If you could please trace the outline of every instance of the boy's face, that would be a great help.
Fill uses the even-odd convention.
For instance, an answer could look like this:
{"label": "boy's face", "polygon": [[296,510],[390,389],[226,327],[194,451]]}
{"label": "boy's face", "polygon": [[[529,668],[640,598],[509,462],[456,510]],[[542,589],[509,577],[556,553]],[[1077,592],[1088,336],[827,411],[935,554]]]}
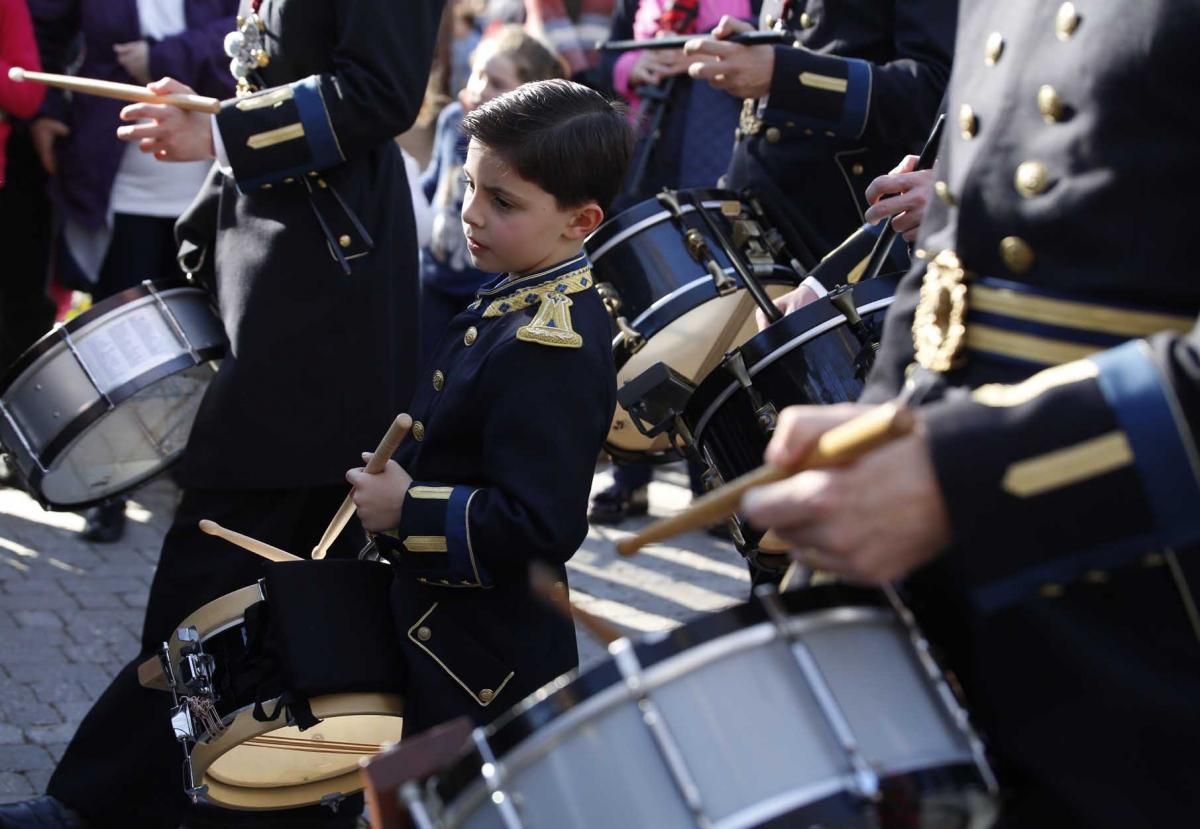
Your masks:
{"label": "boy's face", "polygon": [[465,87],[459,94],[459,99],[466,114],[501,94],[516,89],[521,83],[515,64],[506,55],[493,53],[489,55],[490,50],[483,50],[473,63],[471,74]]}
{"label": "boy's face", "polygon": [[476,268],[490,272],[532,273],[577,255],[584,239],[603,220],[603,212],[595,202],[560,210],[555,198],[535,183],[522,178],[502,157],[477,141],[471,140],[463,170],[466,181],[466,191],[462,209],[463,229],[467,239],[469,253]]}

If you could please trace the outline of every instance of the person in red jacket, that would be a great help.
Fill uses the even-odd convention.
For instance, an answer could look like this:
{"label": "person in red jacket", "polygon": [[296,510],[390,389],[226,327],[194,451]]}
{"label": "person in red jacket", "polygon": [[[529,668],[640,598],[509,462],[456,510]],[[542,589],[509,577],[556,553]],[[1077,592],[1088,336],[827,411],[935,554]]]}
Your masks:
{"label": "person in red jacket", "polygon": [[16,82],[9,78],[9,70],[16,66],[40,72],[41,66],[28,8],[24,0],[0,0],[0,188],[4,187],[6,167],[5,147],[12,129],[11,118],[27,119],[36,113],[44,96],[44,87],[39,84]]}

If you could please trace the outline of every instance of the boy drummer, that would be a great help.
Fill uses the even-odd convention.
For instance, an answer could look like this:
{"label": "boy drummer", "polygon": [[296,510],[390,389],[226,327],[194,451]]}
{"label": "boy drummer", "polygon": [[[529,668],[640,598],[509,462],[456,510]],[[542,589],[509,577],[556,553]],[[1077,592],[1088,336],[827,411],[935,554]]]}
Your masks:
{"label": "boy drummer", "polygon": [[401,573],[392,596],[409,675],[405,731],[411,734],[463,713],[485,722],[578,663],[573,626],[531,597],[527,567],[535,559],[551,564],[565,584],[565,563],[585,539],[587,505],[594,465],[614,413],[616,385],[610,343],[610,318],[594,288],[582,241],[599,225],[623,177],[632,146],[631,130],[622,112],[596,92],[565,80],[527,84],[482,106],[463,119],[470,142],[464,169],[467,190],[461,216],[471,258],[479,269],[499,273],[451,323],[432,353],[410,410],[415,421],[408,441],[379,475],[348,471],[360,520]]}

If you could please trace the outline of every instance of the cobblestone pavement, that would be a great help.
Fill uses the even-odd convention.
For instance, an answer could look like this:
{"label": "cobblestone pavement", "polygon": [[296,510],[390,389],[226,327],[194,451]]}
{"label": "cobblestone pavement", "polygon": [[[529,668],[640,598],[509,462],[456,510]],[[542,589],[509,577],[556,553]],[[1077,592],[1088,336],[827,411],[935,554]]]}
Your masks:
{"label": "cobblestone pavement", "polygon": [[[89,544],[78,537],[84,519],[75,514],[46,512],[21,491],[0,488],[0,803],[24,799],[42,791],[55,764],[91,703],[103,691],[112,675],[137,653],[144,607],[163,535],[170,521],[178,491],[164,479],[134,493],[128,508],[129,524],[124,542],[114,545]],[[594,527],[569,566],[573,598],[581,607],[616,624],[630,636],[668,629],[691,616],[724,608],[745,598],[750,587],[745,568],[732,546],[699,533],[688,534],[667,545],[654,545],[635,558],[619,559],[612,546],[619,537],[648,522],[649,518],[630,522],[619,529]],[[651,485],[651,517],[666,515],[686,506],[690,496],[684,471],[666,467]],[[581,663],[586,666],[606,657],[602,647],[580,633]],[[596,489],[610,483],[606,471],[596,474]],[[195,608],[180,608],[180,619]]]}

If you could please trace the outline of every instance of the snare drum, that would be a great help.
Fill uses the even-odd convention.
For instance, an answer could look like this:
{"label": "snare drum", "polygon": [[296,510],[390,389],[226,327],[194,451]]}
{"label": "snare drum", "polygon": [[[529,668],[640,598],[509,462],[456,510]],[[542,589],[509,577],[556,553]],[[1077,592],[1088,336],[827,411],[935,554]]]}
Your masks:
{"label": "snare drum", "polygon": [[[829,404],[854,401],[862,392],[864,378],[878,344],[885,312],[893,301],[894,282],[877,279],[856,284],[849,289],[862,324],[853,326],[828,298],[822,298],[780,319],[743,344],[726,361],[701,382],[690,399],[683,416],[709,472],[708,483],[716,486],[761,466],[778,410],[797,404]],[[762,534],[735,519],[732,523],[734,541],[745,556],[757,560],[760,552],[780,552],[758,549]]]}
{"label": "snare drum", "polygon": [[335,802],[362,789],[358,764],[401,737],[403,705],[402,659],[389,605],[391,568],[381,563],[351,560],[269,563],[265,579],[208,603],[183,620],[161,653],[167,682],[176,699],[171,723],[187,754],[184,782],[191,797],[223,807],[246,810],[281,809]]}
{"label": "snare drum", "polygon": [[46,334],[17,360],[0,383],[0,442],[17,464],[33,496],[46,508],[71,510],[89,506],[126,491],[162,472],[183,453],[199,403],[227,348],[224,330],[206,291],[183,280],[148,281],[105,300],[78,317]]}
{"label": "snare drum", "polygon": [[475,730],[470,751],[445,774],[405,793],[415,825],[471,829],[654,827],[658,829],[767,827],[917,827],[941,829],[985,826],[993,815],[994,778],[966,718],[903,608],[894,609],[878,591],[826,586],[781,595],[761,590],[751,602],[636,644],[621,639],[609,648],[613,658],[577,678],[564,678],[542,690],[494,725]]}
{"label": "snare drum", "polygon": [[[730,258],[736,256],[759,279],[772,299],[793,289],[800,279],[779,246],[778,235],[762,214],[731,191],[707,189],[672,191],[681,209],[678,221],[658,199],[644,201],[613,217],[594,232],[586,243],[596,285],[615,322],[614,354],[619,387],[660,361],[693,382],[706,375],[729,349],[740,344],[755,333],[754,304]],[[676,456],[666,435],[648,439],[638,431],[627,412],[618,405],[605,447],[618,460],[666,461]],[[708,250],[723,277],[720,281],[706,267],[701,250]],[[723,237],[727,247],[697,211],[697,204]]]}

